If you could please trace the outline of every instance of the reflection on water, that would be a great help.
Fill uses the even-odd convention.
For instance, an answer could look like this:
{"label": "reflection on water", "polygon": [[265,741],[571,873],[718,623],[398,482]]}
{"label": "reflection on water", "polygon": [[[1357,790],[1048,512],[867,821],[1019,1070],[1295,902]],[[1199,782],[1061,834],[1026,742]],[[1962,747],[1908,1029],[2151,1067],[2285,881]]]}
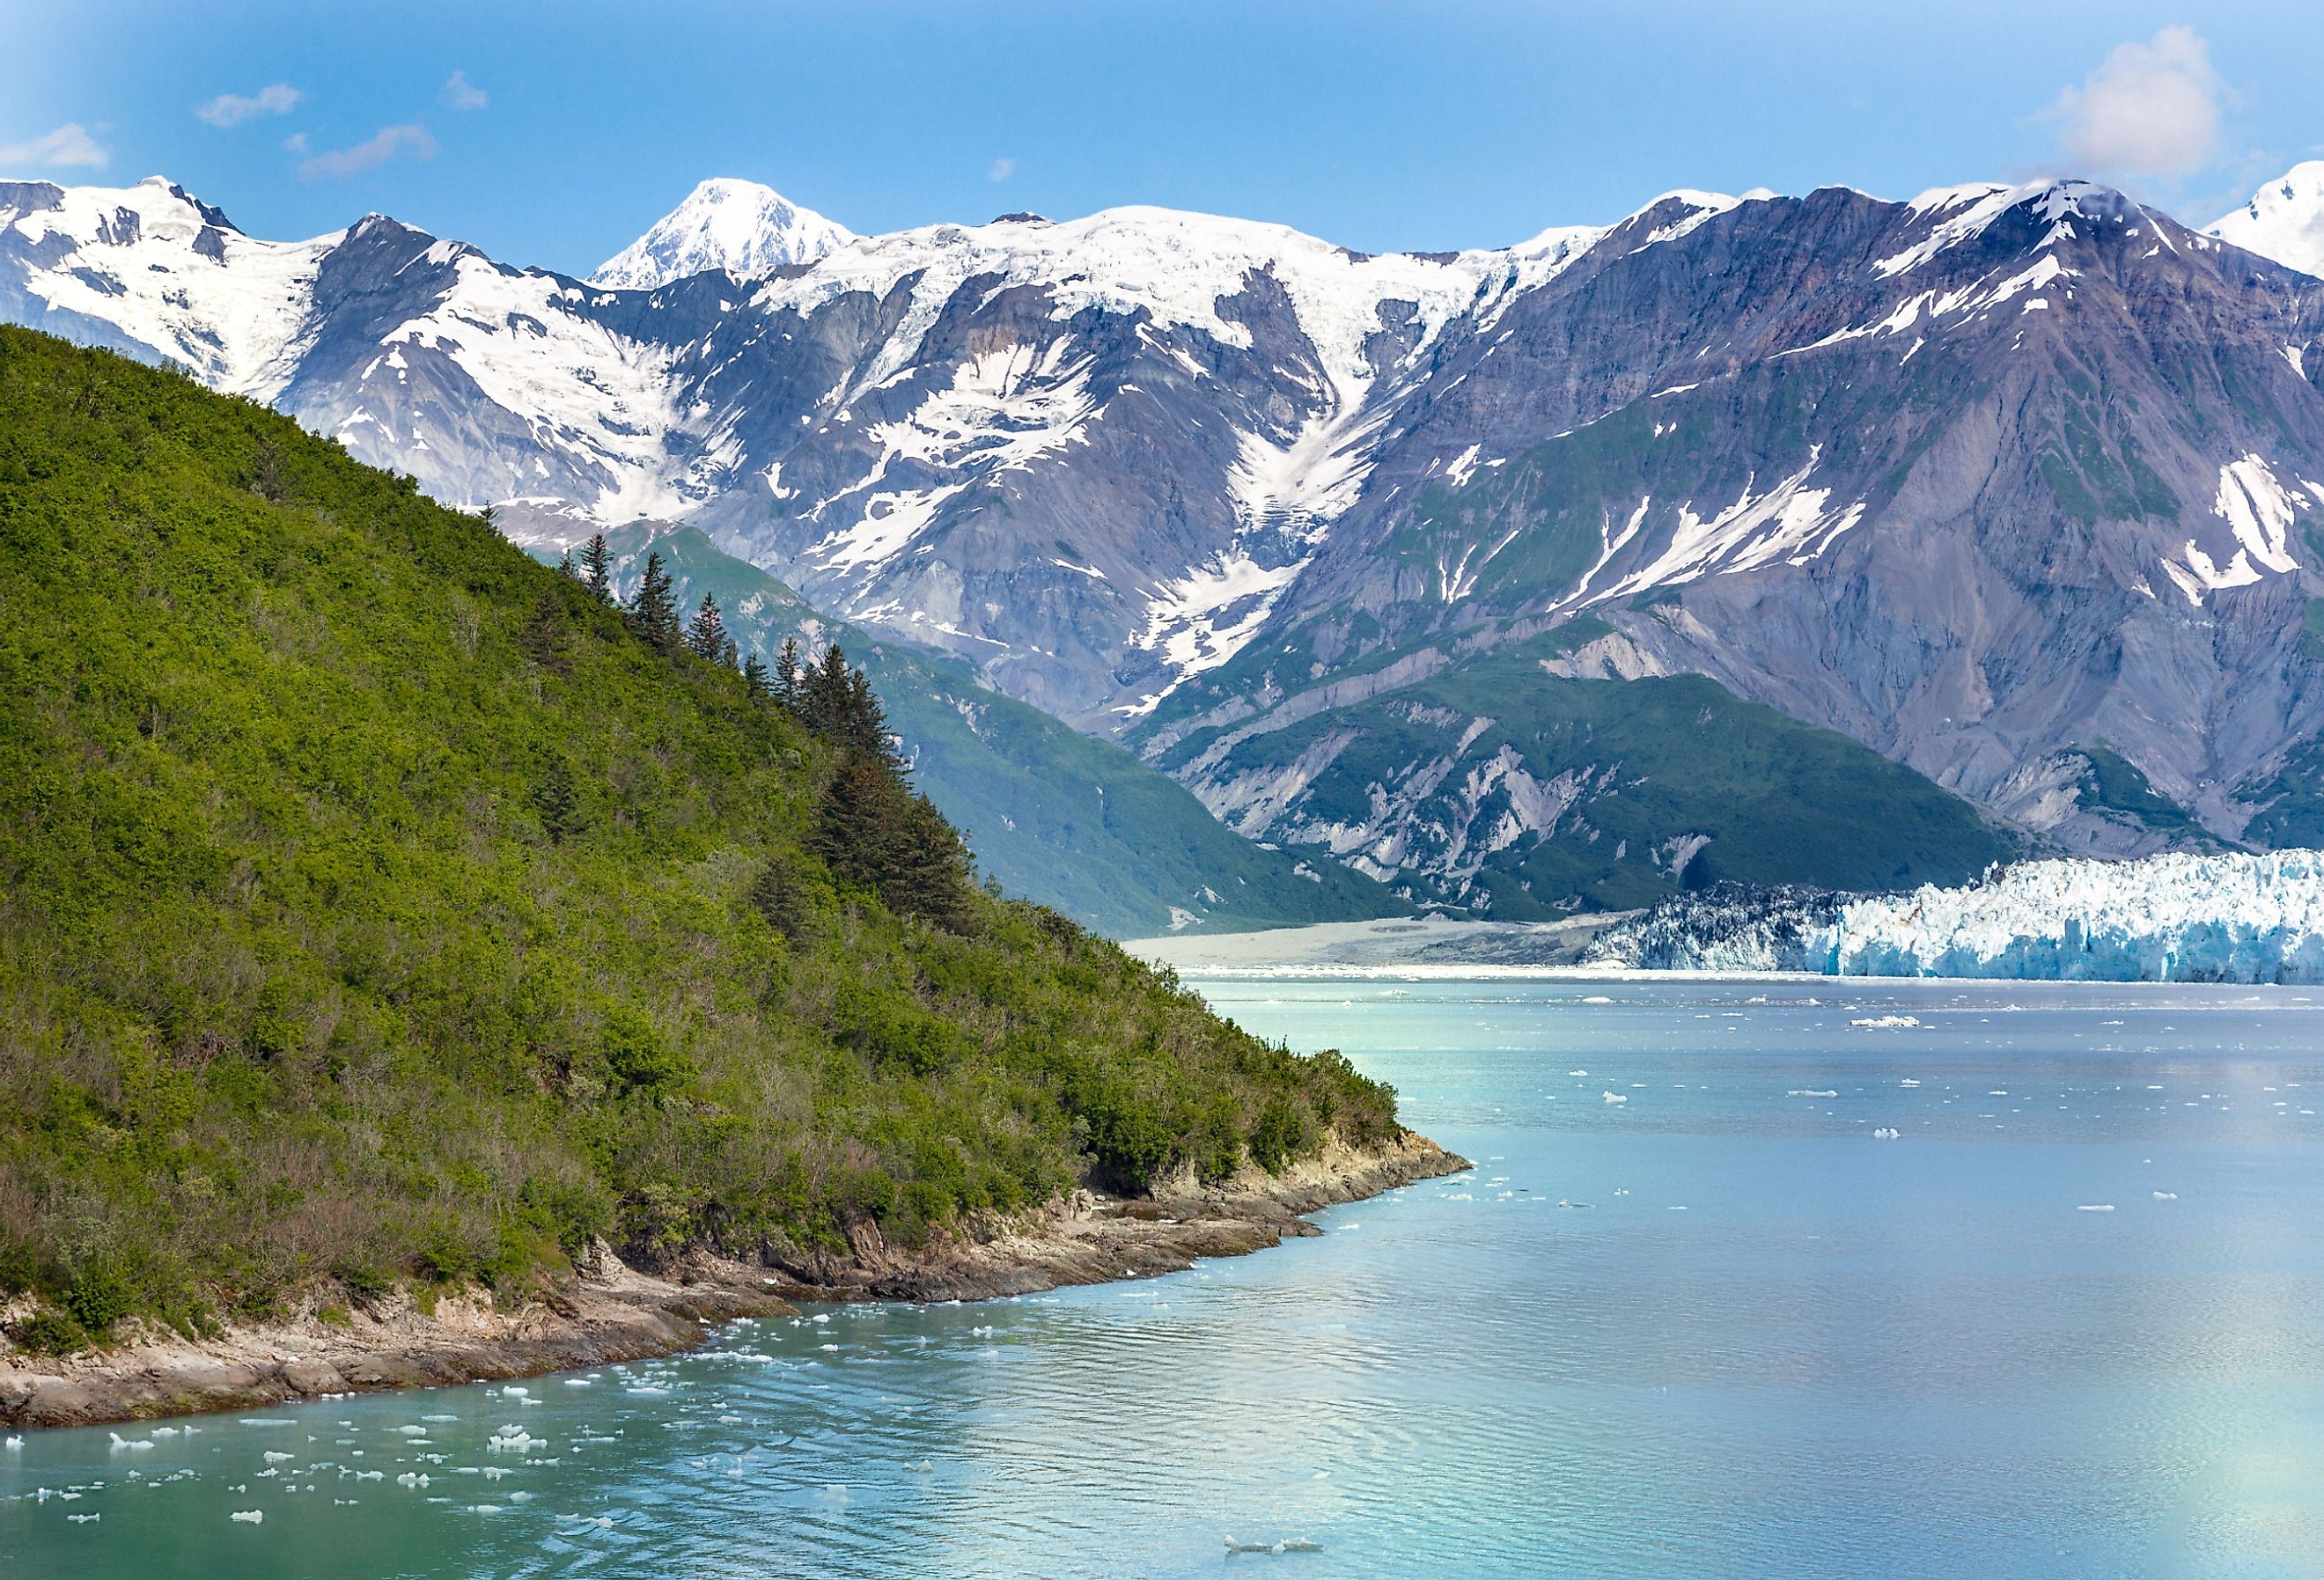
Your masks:
{"label": "reflection on water", "polygon": [[[2323,1007],[2303,993],[2006,984],[1218,984],[1206,988],[1225,1013],[1301,1047],[1336,1045],[1400,1087],[1410,1123],[1479,1160],[1474,1173],[1330,1214],[1326,1236],[1171,1278],[979,1306],[849,1307],[726,1329],[712,1353],[526,1384],[356,1399],[134,1430],[33,1434],[0,1455],[0,1573],[48,1575],[1210,1575],[1221,1570],[1315,1575],[2316,1575],[2324,1561]],[[1315,1542],[1323,1550],[1227,1554],[1238,1543]]]}

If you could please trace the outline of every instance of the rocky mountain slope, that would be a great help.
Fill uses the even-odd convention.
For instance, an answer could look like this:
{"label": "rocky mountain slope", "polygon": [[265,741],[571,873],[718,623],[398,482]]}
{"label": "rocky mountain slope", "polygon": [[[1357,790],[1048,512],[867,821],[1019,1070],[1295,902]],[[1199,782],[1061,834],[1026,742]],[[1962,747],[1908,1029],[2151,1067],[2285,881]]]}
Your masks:
{"label": "rocky mountain slope", "polygon": [[[1544,657],[1558,678],[1626,685],[1683,672],[1862,743],[2066,848],[2110,855],[2257,832],[2324,721],[2324,623],[2309,615],[2324,494],[2323,282],[2087,182],[1947,188],[1900,203],[1833,188],[1798,198],[1672,193],[1612,226],[1558,228],[1508,250],[1366,258],[1279,226],[1138,208],[1056,224],[1033,216],[844,240],[809,262],[722,267],[630,291],[516,269],[377,217],[306,244],[256,243],[176,189],[0,188],[0,312],[188,363],[217,384],[270,400],[452,501],[565,500],[606,521],[681,519],[840,619],[957,655],[988,685],[1147,753],[1257,838],[1340,849],[1277,772],[1268,817],[1216,764],[1279,730],[1343,735],[1334,718],[1425,677],[1448,687],[1503,648],[1587,617],[1592,638]],[[1350,791],[1397,802],[1436,758],[1367,762]],[[2297,235],[2308,189],[2296,172],[2255,203],[2270,237]],[[1680,808],[1655,843],[1702,835]],[[1331,772],[1303,746],[1290,777]]]}

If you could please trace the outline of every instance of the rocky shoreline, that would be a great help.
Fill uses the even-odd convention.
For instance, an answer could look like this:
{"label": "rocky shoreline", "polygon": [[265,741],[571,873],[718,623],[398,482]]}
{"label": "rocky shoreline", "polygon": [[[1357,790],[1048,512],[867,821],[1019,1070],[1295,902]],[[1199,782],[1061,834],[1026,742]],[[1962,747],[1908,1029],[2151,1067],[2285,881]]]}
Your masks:
{"label": "rocky shoreline", "polygon": [[1240,1255],[1320,1232],[1304,1215],[1469,1168],[1469,1162],[1408,1132],[1377,1150],[1333,1147],[1273,1177],[1253,1169],[1222,1185],[1205,1187],[1185,1176],[1135,1199],[1083,1191],[1044,1212],[1001,1220],[909,1252],[888,1246],[868,1222],[852,1233],[848,1255],[772,1256],[761,1266],[698,1256],[660,1278],[631,1269],[601,1246],[594,1264],[563,1289],[503,1311],[481,1289],[444,1293],[424,1310],[410,1291],[398,1290],[365,1309],[304,1312],[287,1323],[228,1330],[203,1342],[145,1326],[117,1345],[69,1357],[33,1356],[0,1346],[0,1426],[14,1428],[96,1424],[263,1406],[300,1398],[509,1379],[671,1354],[700,1343],[710,1325],[739,1317],[791,1314],[794,1301],[848,1299],[945,1300],[986,1298],[1185,1270],[1198,1258]]}

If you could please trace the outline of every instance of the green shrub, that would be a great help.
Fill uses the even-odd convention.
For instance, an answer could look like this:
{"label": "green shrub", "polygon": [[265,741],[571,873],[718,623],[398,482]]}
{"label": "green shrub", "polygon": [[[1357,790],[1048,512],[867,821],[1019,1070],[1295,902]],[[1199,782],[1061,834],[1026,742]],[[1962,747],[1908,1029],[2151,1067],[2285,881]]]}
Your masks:
{"label": "green shrub", "polygon": [[67,1312],[43,1309],[9,1326],[9,1337],[25,1351],[40,1354],[69,1354],[88,1346],[89,1335],[78,1321]]}
{"label": "green shrub", "polygon": [[66,1310],[91,1335],[101,1339],[115,1321],[130,1313],[137,1305],[137,1290],[111,1259],[98,1259],[76,1270],[61,1301]]}

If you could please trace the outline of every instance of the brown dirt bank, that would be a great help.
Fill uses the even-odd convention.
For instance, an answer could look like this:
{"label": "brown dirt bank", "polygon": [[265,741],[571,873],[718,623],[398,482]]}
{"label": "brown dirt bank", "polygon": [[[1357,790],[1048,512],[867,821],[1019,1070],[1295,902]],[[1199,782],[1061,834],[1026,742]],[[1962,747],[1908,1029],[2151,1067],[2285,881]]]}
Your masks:
{"label": "brown dirt bank", "polygon": [[1084,1193],[1043,1213],[995,1220],[912,1252],[886,1246],[869,1223],[852,1234],[848,1256],[770,1254],[760,1266],[697,1256],[663,1279],[633,1270],[607,1252],[562,1290],[501,1310],[482,1289],[446,1294],[423,1311],[407,1290],[327,1320],[312,1309],[286,1323],[229,1330],[203,1342],[145,1326],[106,1349],[63,1358],[29,1355],[0,1343],[0,1427],[92,1424],[262,1406],[302,1397],[520,1377],[674,1353],[700,1342],[707,1325],[738,1317],[790,1314],[792,1299],[973,1299],[1181,1270],[1199,1258],[1241,1254],[1320,1232],[1301,1215],[1468,1168],[1467,1161],[1409,1133],[1373,1152],[1335,1147],[1275,1177],[1253,1169],[1221,1187],[1174,1180],[1142,1199]]}

